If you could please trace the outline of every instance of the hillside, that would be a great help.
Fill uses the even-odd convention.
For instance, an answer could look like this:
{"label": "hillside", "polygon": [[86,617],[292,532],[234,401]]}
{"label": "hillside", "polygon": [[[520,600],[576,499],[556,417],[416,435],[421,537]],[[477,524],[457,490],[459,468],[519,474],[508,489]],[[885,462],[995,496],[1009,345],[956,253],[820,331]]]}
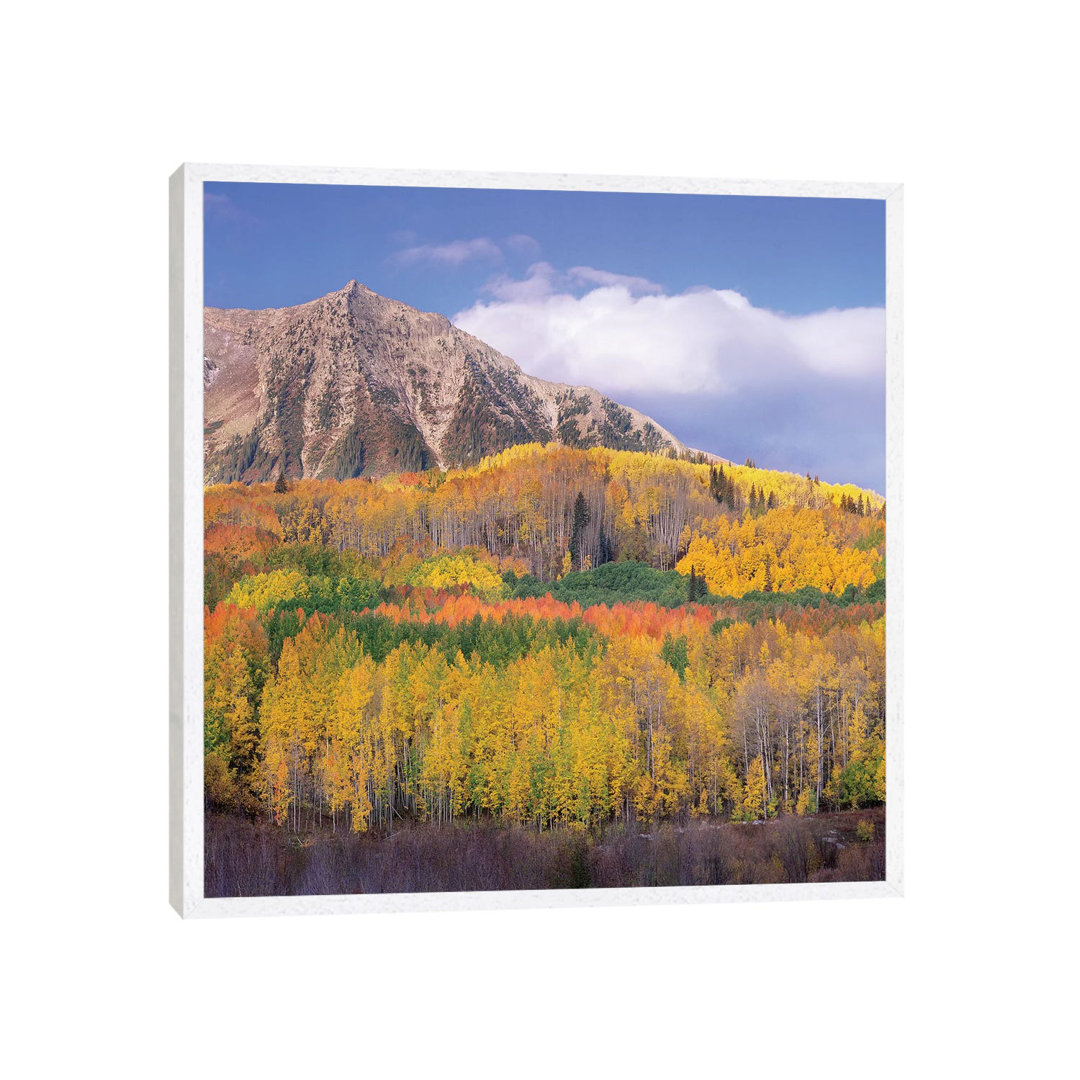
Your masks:
{"label": "hillside", "polygon": [[[528,444],[511,448],[460,471],[399,474],[377,480],[309,480],[291,484],[289,492],[276,496],[270,484],[207,489],[207,520],[257,528],[288,543],[321,544],[376,559],[478,548],[496,559],[499,572],[512,568],[545,581],[616,561],[641,561],[660,571],[697,569],[717,597],[770,588],[780,592],[811,586],[840,594],[849,584],[861,589],[879,578],[884,550],[884,504],[879,496],[852,487],[819,483],[791,474],[742,466],[711,466],[655,454]],[[208,533],[208,558],[219,543]]]}
{"label": "hillside", "polygon": [[[566,829],[585,840],[615,830],[652,836],[658,828],[809,817],[878,807],[885,799],[885,506],[878,496],[789,474],[626,451],[533,444],[512,447],[467,468],[367,478],[219,485],[205,489],[205,790],[209,807],[261,822],[267,836],[339,837],[353,869],[366,834],[385,839],[412,828],[502,825],[553,838]],[[221,894],[268,887],[246,879],[237,846],[214,873]],[[881,861],[860,858],[835,869],[847,879],[880,876]],[[853,823],[867,852],[881,820],[867,814]],[[700,882],[717,862],[692,855],[687,877]],[[753,880],[780,880],[770,857],[763,856]],[[795,874],[802,879],[825,869],[820,852]],[[346,870],[340,889],[360,888],[354,869]],[[376,874],[363,888],[390,887]]]}
{"label": "hillside", "polygon": [[517,444],[555,442],[574,447],[604,447],[651,452],[686,449],[681,442],[654,421],[590,388],[553,383],[527,375],[514,361],[449,323],[442,315],[420,312],[352,281],[342,290],[295,307],[260,310],[206,308],[204,314],[204,451],[206,483],[265,481],[283,471],[288,478],[347,478],[475,464],[486,456]]}

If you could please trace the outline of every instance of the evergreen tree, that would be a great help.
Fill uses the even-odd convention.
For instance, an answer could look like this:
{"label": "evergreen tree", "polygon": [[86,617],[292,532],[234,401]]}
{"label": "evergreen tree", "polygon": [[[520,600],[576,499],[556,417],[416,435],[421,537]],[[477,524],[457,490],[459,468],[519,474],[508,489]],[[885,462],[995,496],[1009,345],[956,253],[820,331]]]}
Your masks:
{"label": "evergreen tree", "polygon": [[602,565],[613,561],[613,551],[610,539],[606,531],[601,530],[598,540],[598,556],[597,565]]}
{"label": "evergreen tree", "polygon": [[279,472],[274,488],[275,493],[280,494],[287,493],[288,487],[283,466]]}
{"label": "evergreen tree", "polygon": [[700,602],[706,600],[709,594],[708,585],[703,573],[695,566],[692,565],[690,581],[688,585],[688,600],[692,602]]}

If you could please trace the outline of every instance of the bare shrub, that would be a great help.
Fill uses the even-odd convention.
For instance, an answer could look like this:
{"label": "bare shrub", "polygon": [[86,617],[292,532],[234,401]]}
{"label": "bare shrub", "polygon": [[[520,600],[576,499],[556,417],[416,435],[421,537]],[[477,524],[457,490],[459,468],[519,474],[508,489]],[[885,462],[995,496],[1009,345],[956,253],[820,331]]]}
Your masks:
{"label": "bare shrub", "polygon": [[[857,842],[856,823],[851,814],[787,817],[755,825],[711,821],[609,828],[600,835],[568,830],[543,831],[488,822],[469,822],[452,826],[408,825],[388,835],[320,832],[303,836],[239,816],[209,814],[206,821],[205,887],[207,896],[323,895],[396,892],[484,891],[881,880],[885,874],[884,841]],[[884,811],[875,812],[876,836],[883,835]]]}

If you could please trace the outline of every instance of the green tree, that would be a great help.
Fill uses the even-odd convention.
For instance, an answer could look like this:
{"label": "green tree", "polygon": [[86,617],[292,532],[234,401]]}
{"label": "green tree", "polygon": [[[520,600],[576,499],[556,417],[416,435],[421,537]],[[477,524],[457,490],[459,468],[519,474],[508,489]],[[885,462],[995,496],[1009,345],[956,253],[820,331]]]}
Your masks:
{"label": "green tree", "polygon": [[584,532],[590,521],[590,513],[583,491],[578,491],[573,508],[570,547],[570,553],[572,564],[580,570],[584,568],[583,548]]}
{"label": "green tree", "polygon": [[661,649],[661,658],[683,679],[689,663],[688,652],[688,638],[684,635],[673,636],[666,634]]}

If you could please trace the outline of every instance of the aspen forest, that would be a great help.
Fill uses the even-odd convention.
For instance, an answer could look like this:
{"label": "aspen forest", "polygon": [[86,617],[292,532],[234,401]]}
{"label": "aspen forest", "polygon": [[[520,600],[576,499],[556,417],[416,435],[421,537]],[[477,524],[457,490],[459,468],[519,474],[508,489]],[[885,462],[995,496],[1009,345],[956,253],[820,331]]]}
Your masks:
{"label": "aspen forest", "polygon": [[[885,505],[876,494],[800,476],[682,456],[524,444],[467,468],[366,478],[213,486],[205,491],[205,778],[208,891],[341,891],[820,880],[883,876],[885,701]],[[400,860],[420,868],[402,878]]]}

